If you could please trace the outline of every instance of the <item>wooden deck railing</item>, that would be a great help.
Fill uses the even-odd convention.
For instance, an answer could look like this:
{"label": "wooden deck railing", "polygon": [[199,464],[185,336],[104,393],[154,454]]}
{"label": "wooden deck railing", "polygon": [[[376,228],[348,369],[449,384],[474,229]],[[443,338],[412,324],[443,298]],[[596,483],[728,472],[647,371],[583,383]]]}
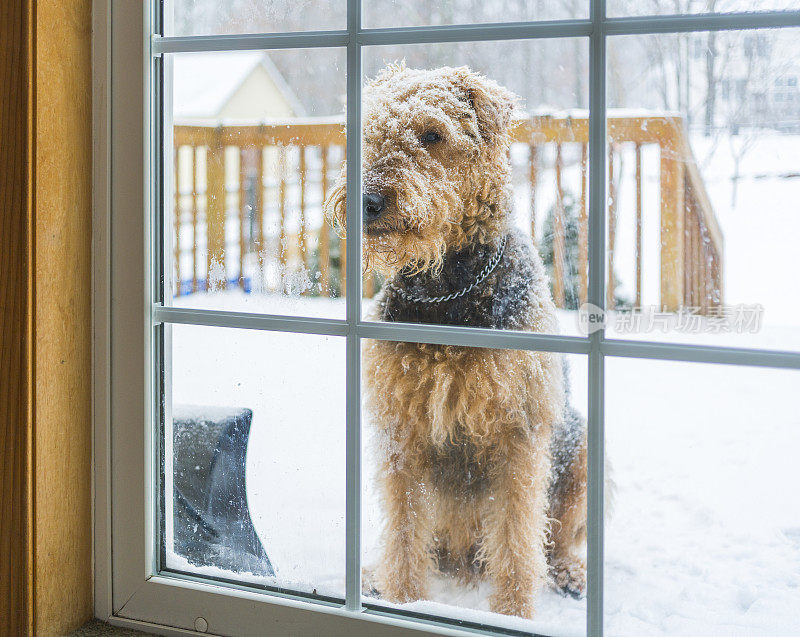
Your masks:
{"label": "wooden deck railing", "polygon": [[[331,297],[345,292],[343,259],[345,247],[321,218],[320,208],[344,156],[344,131],[340,120],[295,121],[290,123],[215,126],[175,125],[174,136],[176,165],[174,230],[175,296],[204,289],[214,268],[226,273],[216,285],[286,291],[279,279],[264,282],[264,269],[271,265],[282,274],[293,268],[309,274],[304,291],[317,294]],[[635,306],[642,304],[642,219],[643,148],[651,144],[660,148],[660,299],[663,309],[674,311],[681,305],[696,307],[703,313],[722,303],[722,236],[691,150],[682,119],[675,116],[616,117],[612,113],[608,120],[609,160],[607,250],[608,308],[614,305],[618,189],[623,185],[615,171],[615,157],[632,147],[635,166]],[[579,302],[587,299],[588,189],[588,120],[584,117],[537,116],[520,122],[515,130],[515,142],[528,146],[526,173],[530,188],[531,233],[535,238],[538,212],[535,207],[537,191],[543,188],[541,155],[548,146],[554,146],[555,191],[552,221],[553,293],[557,306],[565,306],[565,266],[564,155],[569,146],[577,146],[571,155],[579,157],[578,240]],[[372,296],[375,281],[371,278],[364,283],[365,295]],[[254,287],[253,276],[263,277],[261,283]],[[225,263],[232,254],[239,263]]]}

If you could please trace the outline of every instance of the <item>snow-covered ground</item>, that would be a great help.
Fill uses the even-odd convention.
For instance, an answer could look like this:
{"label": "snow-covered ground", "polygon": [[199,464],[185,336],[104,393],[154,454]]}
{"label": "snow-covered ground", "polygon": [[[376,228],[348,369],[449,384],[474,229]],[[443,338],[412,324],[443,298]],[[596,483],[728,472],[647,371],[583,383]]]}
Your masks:
{"label": "snow-covered ground", "polygon": [[[800,447],[800,418],[795,395],[800,382],[800,372],[691,364],[610,359],[607,370],[607,445],[617,487],[614,511],[606,526],[606,615],[609,634],[762,635],[795,634],[800,628],[800,468],[796,461]],[[172,328],[173,400],[176,404],[249,407],[254,413],[248,460],[248,496],[255,525],[277,570],[276,584],[341,597],[344,589],[344,340],[339,338],[177,325]],[[488,613],[488,585],[466,590],[444,580],[435,581],[432,600],[409,605],[425,612],[557,635],[576,635],[584,632],[585,602],[564,598],[549,590],[540,595],[536,619],[530,622]],[[376,560],[381,514],[374,492],[374,465],[369,422],[365,422],[364,563]],[[581,356],[571,356],[573,400],[580,411],[586,410],[586,363]],[[228,308],[273,311],[286,300],[262,297],[259,302],[235,292],[225,294]],[[337,309],[325,307],[303,313],[326,314]],[[790,332],[794,347],[800,347],[800,333]],[[572,313],[562,312],[562,324],[574,321]],[[170,565],[187,567],[173,557]],[[338,302],[306,301],[329,306]]]}
{"label": "snow-covered ground", "polygon": [[[800,412],[797,400],[799,371],[612,359],[607,361],[607,449],[616,485],[615,509],[606,523],[605,601],[607,635],[800,635]],[[172,400],[177,404],[247,407],[254,413],[247,472],[249,502],[255,525],[277,571],[277,585],[341,597],[344,590],[344,340],[339,338],[177,325],[172,330]],[[800,291],[797,284],[797,247],[800,243],[800,176],[800,137],[764,135],[744,158],[735,206],[731,201],[731,165],[724,147],[713,153],[703,137],[691,140],[725,238],[725,303],[759,303],[764,306],[763,327],[756,334],[643,334],[643,338],[793,350],[800,350]],[[584,634],[586,602],[564,598],[549,590],[541,594],[533,622],[488,613],[488,585],[464,590],[445,580],[434,582],[432,599],[408,605],[423,612],[555,635]],[[234,291],[178,298],[180,304],[218,309],[310,316],[344,317],[343,301],[240,294]],[[645,149],[644,304],[658,303],[658,156]],[[633,227],[632,161],[623,159],[624,188],[620,188],[617,263],[624,293],[632,297]],[[374,466],[369,423],[365,421],[363,541],[365,565],[375,561],[382,514],[374,493]],[[578,410],[586,410],[586,365],[581,356],[572,356],[571,367],[573,397]],[[575,313],[561,312],[562,333],[577,334]],[[547,210],[550,195],[540,193],[539,210]],[[565,184],[578,175],[574,166],[565,170]],[[188,567],[172,555],[169,566]],[[525,192],[518,191],[517,202],[524,209]],[[517,221],[527,227],[530,220],[523,215]]]}
{"label": "snow-covered ground", "polygon": [[609,635],[791,635],[800,633],[800,469],[796,460],[800,447],[800,420],[794,396],[800,381],[800,372],[692,364],[610,359],[607,368],[607,452],[614,465],[617,490],[615,511],[606,527],[606,615]]}

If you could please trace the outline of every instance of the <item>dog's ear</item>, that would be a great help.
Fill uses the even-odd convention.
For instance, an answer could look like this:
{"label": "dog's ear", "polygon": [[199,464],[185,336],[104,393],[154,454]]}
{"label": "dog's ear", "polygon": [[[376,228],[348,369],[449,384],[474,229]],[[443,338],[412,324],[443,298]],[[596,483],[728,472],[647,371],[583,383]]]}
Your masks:
{"label": "dog's ear", "polygon": [[482,75],[465,68],[461,68],[461,83],[467,100],[476,117],[478,128],[482,138],[488,142],[497,141],[509,131],[514,113],[516,109],[518,98],[510,91]]}

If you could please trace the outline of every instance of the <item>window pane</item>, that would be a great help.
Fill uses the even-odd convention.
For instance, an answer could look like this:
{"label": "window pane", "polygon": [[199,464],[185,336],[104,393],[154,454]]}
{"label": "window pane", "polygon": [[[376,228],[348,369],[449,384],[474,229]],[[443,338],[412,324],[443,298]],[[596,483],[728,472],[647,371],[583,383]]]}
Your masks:
{"label": "window pane", "polygon": [[609,127],[613,165],[609,199],[608,256],[609,305],[621,310],[610,318],[609,332],[621,337],[795,350],[800,348],[800,305],[796,291],[796,252],[800,237],[800,153],[796,152],[800,141],[800,72],[795,64],[798,29],[618,37],[609,40]]}
{"label": "window pane", "polygon": [[284,32],[335,29],[345,29],[345,13],[346,3],[333,0],[164,0],[165,35],[198,35]]}
{"label": "window pane", "polygon": [[426,0],[364,0],[363,5],[365,27],[376,27],[422,26],[477,23],[492,23],[579,18],[588,18],[589,0],[566,0],[562,2],[549,2],[545,0],[523,1],[518,0],[510,2],[498,3],[485,2],[481,0],[448,0],[440,2],[430,2]]}
{"label": "window pane", "polygon": [[607,360],[606,449],[616,487],[605,529],[605,603],[606,635],[786,635],[795,633],[800,621],[800,500],[797,496],[800,428],[796,397],[800,372],[701,364],[612,359]]}
{"label": "window pane", "polygon": [[404,612],[550,635],[581,635],[585,633],[585,594],[586,358],[534,352],[365,341],[362,358],[364,455],[363,510],[363,552],[365,604]]}
{"label": "window pane", "polygon": [[[575,313],[581,293],[585,296],[588,162],[587,43],[584,39],[548,40],[372,47],[365,50],[363,177],[364,193],[365,259],[371,270],[364,292],[374,300],[364,305],[368,317],[383,320],[553,332],[577,332]],[[344,190],[331,203],[342,223]]]}
{"label": "window pane", "polygon": [[166,381],[171,390],[166,396],[167,424],[165,431],[165,528],[163,566],[169,570],[341,599],[344,595],[345,497],[345,466],[344,375],[330,372],[344,369],[344,338],[183,325],[166,326],[171,335],[171,365]]}
{"label": "window pane", "polygon": [[613,16],[619,16],[665,14],[685,14],[764,11],[779,10],[795,10],[800,9],[800,2],[796,0],[648,0],[644,2],[640,0],[608,0],[608,15]]}
{"label": "window pane", "polygon": [[165,149],[167,166],[172,166],[165,231],[166,303],[184,307],[312,316],[344,317],[344,282],[337,274],[344,246],[323,219],[322,204],[342,163],[344,152],[345,53],[340,49],[175,54],[166,56],[167,86],[172,88],[172,145]]}

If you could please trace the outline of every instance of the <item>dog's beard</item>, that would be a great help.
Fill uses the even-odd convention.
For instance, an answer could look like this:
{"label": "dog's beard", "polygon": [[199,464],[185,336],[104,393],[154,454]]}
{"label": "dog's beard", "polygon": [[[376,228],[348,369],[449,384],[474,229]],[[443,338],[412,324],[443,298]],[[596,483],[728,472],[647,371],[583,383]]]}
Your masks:
{"label": "dog's beard", "polygon": [[404,193],[397,194],[395,207],[386,213],[386,217],[365,231],[363,242],[364,262],[367,268],[376,270],[389,277],[401,270],[408,274],[429,271],[436,272],[441,267],[454,221],[447,217],[453,210],[447,207],[448,201],[444,200],[445,206],[431,204],[431,201],[443,201],[439,194]]}
{"label": "dog's beard", "polygon": [[365,235],[363,245],[363,260],[366,271],[376,270],[389,277],[401,270],[407,273],[415,273],[430,270],[434,271],[441,267],[446,245],[442,236],[426,237],[424,231],[411,230],[407,231],[391,231],[377,235]]}
{"label": "dog's beard", "polygon": [[[430,180],[414,171],[404,171],[398,175],[393,175],[391,182],[384,180],[384,185],[391,183],[402,183],[402,188],[391,188],[393,201],[391,210],[370,229],[364,228],[362,259],[365,271],[378,271],[389,277],[401,270],[408,273],[436,271],[441,267],[448,244],[448,238],[457,227],[459,220],[451,218],[453,211],[459,209],[460,205],[455,186],[441,181],[441,188],[429,189]],[[340,237],[345,237],[346,219],[346,183],[337,183],[325,205],[325,211]]]}

